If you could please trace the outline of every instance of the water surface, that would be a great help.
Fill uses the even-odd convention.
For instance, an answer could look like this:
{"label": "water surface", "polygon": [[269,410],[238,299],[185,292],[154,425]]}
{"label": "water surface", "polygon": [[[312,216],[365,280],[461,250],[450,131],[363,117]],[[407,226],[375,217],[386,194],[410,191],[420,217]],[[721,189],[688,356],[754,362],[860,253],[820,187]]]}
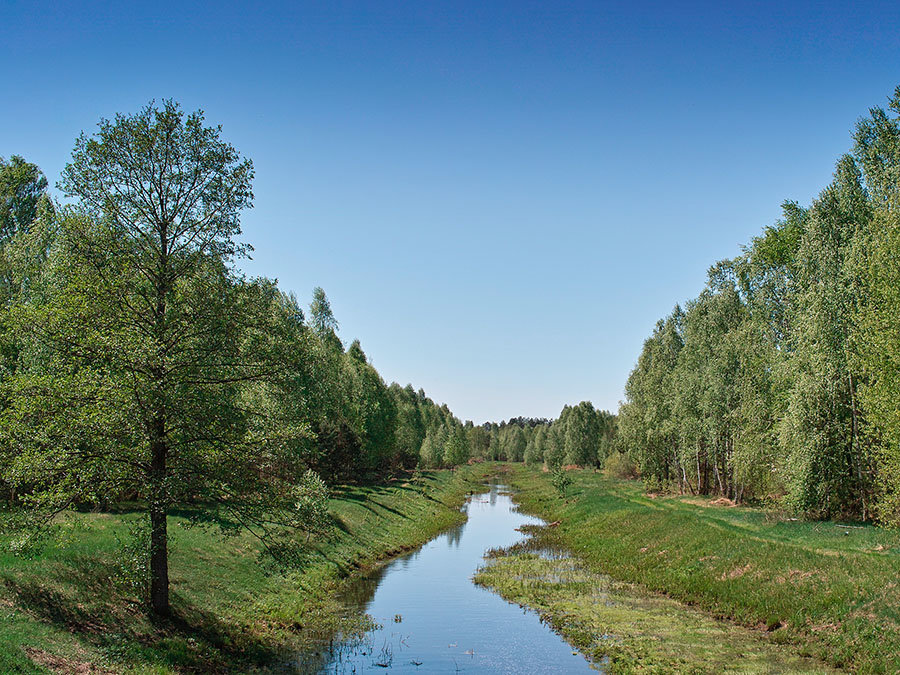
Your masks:
{"label": "water surface", "polygon": [[346,599],[348,604],[369,613],[381,627],[367,633],[362,640],[339,641],[318,655],[317,665],[309,664],[309,672],[334,673],[394,672],[439,673],[593,673],[587,662],[532,612],[506,602],[494,593],[471,582],[474,572],[482,565],[484,552],[491,547],[507,547],[525,538],[517,529],[526,524],[542,524],[539,519],[519,513],[501,486],[492,486],[489,493],[473,496],[464,508],[468,517],[465,523],[439,536],[415,552],[396,559],[354,583]]}

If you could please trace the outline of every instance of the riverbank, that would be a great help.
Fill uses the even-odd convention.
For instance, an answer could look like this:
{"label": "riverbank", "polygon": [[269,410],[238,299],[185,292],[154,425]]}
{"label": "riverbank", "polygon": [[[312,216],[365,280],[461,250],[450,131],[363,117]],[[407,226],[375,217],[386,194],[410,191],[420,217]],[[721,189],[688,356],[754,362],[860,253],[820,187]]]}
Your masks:
{"label": "riverbank", "polygon": [[335,522],[331,531],[311,542],[302,566],[282,570],[263,555],[259,543],[246,532],[227,539],[205,529],[183,527],[185,520],[174,516],[170,522],[173,620],[154,622],[146,614],[121,567],[125,553],[120,542],[136,517],[132,512],[69,514],[60,519],[56,534],[32,560],[0,552],[0,673],[72,672],[87,673],[120,672],[147,673],[265,671],[286,662],[291,652],[304,649],[344,628],[341,610],[334,598],[347,576],[419,545],[465,518],[458,510],[484,470],[469,467],[457,472],[427,472],[419,483],[396,481],[370,486],[346,486],[335,489],[329,510]]}
{"label": "riverbank", "polygon": [[[721,506],[708,499],[646,495],[638,482],[608,479],[592,471],[570,472],[573,482],[564,500],[555,493],[548,475],[521,465],[504,466],[504,480],[520,491],[515,496],[524,511],[560,525],[538,532],[539,544],[573,551],[577,564],[592,575],[629,584],[628,592],[643,591],[649,600],[662,600],[657,593],[705,611],[708,615],[750,628],[765,643],[788,646],[797,655],[814,657],[834,667],[865,673],[900,672],[900,533],[873,527],[838,526],[829,522],[805,522],[757,509]],[[514,556],[480,581],[495,587],[508,598],[536,608],[560,629],[569,626],[568,638],[600,659],[605,648],[613,670],[694,670],[665,644],[654,645],[653,635],[644,635],[637,616],[621,615],[606,626],[584,594],[597,587],[576,576],[572,584],[517,584],[514,579],[542,578],[548,571],[540,559],[527,551],[512,551]],[[611,623],[631,625],[630,639],[616,638]],[[608,646],[596,640],[609,633]],[[745,663],[736,653],[735,668]]]}

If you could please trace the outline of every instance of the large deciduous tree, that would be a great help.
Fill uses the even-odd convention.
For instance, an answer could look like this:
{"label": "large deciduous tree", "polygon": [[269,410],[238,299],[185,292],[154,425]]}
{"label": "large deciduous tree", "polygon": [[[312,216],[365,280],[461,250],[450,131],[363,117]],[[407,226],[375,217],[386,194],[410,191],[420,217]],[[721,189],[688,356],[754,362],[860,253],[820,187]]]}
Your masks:
{"label": "large deciduous tree", "polygon": [[240,231],[240,213],[252,204],[253,165],[220,137],[220,127],[205,126],[202,111],[186,115],[175,102],[102,121],[94,136],[81,135],[59,185],[78,204],[59,217],[58,237],[28,299],[12,309],[10,324],[26,341],[18,372],[7,384],[6,438],[19,449],[6,474],[12,481],[29,486],[31,503],[49,513],[104,496],[135,494],[145,500],[149,526],[149,601],[155,613],[169,613],[168,515],[175,506],[198,500],[218,507],[222,527],[248,527],[265,539],[277,520],[278,505],[290,504],[292,479],[300,473],[306,426],[286,400],[299,400],[313,378],[304,369],[306,330],[299,312],[267,280],[247,281],[234,272],[233,261],[247,249],[235,240]]}

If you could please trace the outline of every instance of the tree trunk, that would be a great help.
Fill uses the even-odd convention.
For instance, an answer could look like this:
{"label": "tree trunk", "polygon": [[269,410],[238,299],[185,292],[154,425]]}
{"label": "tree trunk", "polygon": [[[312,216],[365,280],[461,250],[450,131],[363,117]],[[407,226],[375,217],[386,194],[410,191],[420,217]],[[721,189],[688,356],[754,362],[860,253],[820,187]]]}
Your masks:
{"label": "tree trunk", "polygon": [[150,512],[151,527],[150,574],[151,578],[150,591],[150,602],[152,613],[162,616],[167,616],[170,612],[167,544],[167,517],[166,510],[153,505]]}
{"label": "tree trunk", "polygon": [[863,521],[868,520],[868,507],[866,497],[866,486],[862,471],[862,451],[859,439],[859,431],[855,391],[854,383],[852,373],[848,371],[848,378],[851,408],[852,424],[851,456],[852,462],[856,471],[856,475],[859,485]]}
{"label": "tree trunk", "polygon": [[699,446],[696,452],[697,483],[697,494],[703,494],[703,488],[704,488],[701,474],[700,453]]}
{"label": "tree trunk", "polygon": [[153,613],[162,616],[168,615],[170,610],[169,597],[168,557],[167,542],[167,514],[168,506],[166,478],[168,447],[163,437],[165,425],[164,419],[161,415],[155,421],[153,433],[155,437],[151,444],[150,541],[150,605]]}
{"label": "tree trunk", "polygon": [[169,389],[166,376],[165,361],[167,331],[166,320],[168,295],[172,287],[170,281],[168,223],[164,216],[157,224],[159,240],[159,257],[156,284],[156,306],[154,314],[154,333],[162,360],[152,372],[157,398],[154,407],[154,414],[149,429],[151,458],[150,475],[150,510],[151,530],[150,553],[150,603],[152,612],[159,616],[166,616],[170,613],[167,537],[167,513],[169,506],[169,499],[167,479],[167,463],[169,447],[167,435],[167,410],[165,402],[165,394]]}
{"label": "tree trunk", "polygon": [[[687,477],[686,468],[684,464],[682,464],[682,475],[684,483],[686,484],[691,494],[694,495],[696,494],[692,485]],[[683,495],[683,490],[682,493]]]}
{"label": "tree trunk", "polygon": [[[673,445],[673,460],[675,467],[676,474],[678,475],[679,485],[679,494],[684,495],[684,486],[683,479],[684,469],[678,457],[678,452],[677,443]],[[678,471],[679,467],[682,468],[680,472]]]}
{"label": "tree trunk", "polygon": [[723,484],[722,478],[719,469],[719,458],[715,457],[713,463],[713,465],[716,479],[718,483],[719,491],[722,496],[726,496],[725,488]]}

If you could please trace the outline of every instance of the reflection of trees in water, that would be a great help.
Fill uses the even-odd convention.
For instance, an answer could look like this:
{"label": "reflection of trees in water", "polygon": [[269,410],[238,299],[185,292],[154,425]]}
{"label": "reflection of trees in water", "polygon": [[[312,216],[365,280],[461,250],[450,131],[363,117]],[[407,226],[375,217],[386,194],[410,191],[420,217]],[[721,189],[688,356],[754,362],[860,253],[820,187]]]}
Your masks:
{"label": "reflection of trees in water", "polygon": [[349,608],[356,609],[363,611],[368,603],[372,600],[377,589],[387,570],[388,566],[380,566],[364,576],[357,579],[345,589],[340,598],[341,602]]}
{"label": "reflection of trees in water", "polygon": [[463,531],[465,528],[466,522],[453,528],[446,533],[447,540],[449,547],[458,548],[460,543]]}
{"label": "reflection of trees in water", "polygon": [[373,598],[377,589],[388,570],[398,565],[405,569],[420,555],[421,550],[416,550],[377,567],[363,576],[357,578],[346,587],[340,598],[341,603],[347,607],[364,611],[366,607]]}

